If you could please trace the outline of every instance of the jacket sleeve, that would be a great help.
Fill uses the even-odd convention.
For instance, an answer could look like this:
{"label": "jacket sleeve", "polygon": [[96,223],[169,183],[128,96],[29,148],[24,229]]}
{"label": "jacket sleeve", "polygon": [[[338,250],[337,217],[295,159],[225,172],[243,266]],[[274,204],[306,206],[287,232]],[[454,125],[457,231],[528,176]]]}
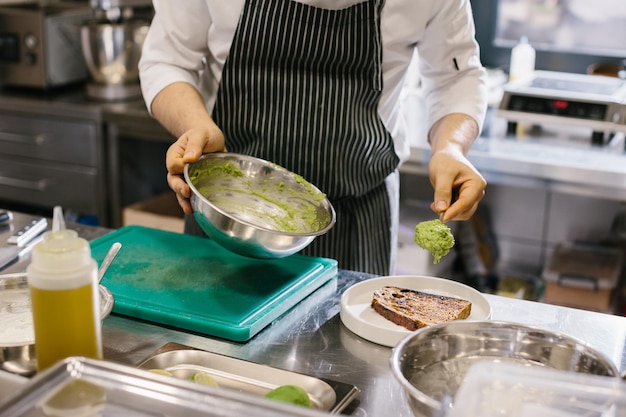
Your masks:
{"label": "jacket sleeve", "polygon": [[432,3],[434,9],[423,36],[417,45],[419,56],[420,69],[428,114],[429,127],[446,115],[453,113],[462,113],[474,118],[482,131],[487,104],[486,72],[480,61],[479,47],[475,39],[475,29],[469,0],[442,0]]}
{"label": "jacket sleeve", "polygon": [[153,0],[153,4],[155,13],[147,36],[145,40],[139,65],[140,82],[143,96],[149,111],[154,98],[166,86],[176,82],[188,82],[200,90],[200,75],[204,68],[205,58],[208,54],[208,34],[211,23],[210,15],[204,0],[185,0],[184,2],[168,0]]}

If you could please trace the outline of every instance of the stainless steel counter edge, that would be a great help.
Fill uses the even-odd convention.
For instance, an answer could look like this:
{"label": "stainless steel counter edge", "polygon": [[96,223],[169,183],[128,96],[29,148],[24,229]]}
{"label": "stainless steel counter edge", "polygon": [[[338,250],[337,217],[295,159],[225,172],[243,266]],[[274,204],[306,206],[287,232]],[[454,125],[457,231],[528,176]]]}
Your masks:
{"label": "stainless steel counter edge", "polygon": [[85,87],[81,86],[70,86],[54,90],[44,91],[20,88],[18,89],[4,89],[0,90],[0,111],[28,113],[29,114],[35,113],[46,116],[92,120],[98,122],[102,120],[102,114],[106,104],[101,102],[87,99]]}
{"label": "stainless steel counter edge", "polygon": [[121,127],[121,129],[131,129],[132,133],[147,139],[170,142],[174,139],[149,115],[144,101],[140,98],[116,101],[105,101],[88,98],[85,85],[72,85],[65,87],[44,91],[20,88],[6,89],[0,89],[0,111],[26,113],[30,114],[34,113],[50,117],[57,117],[90,120]]}
{"label": "stainless steel counter edge", "polygon": [[[612,153],[607,151],[570,148],[543,143],[509,140],[498,138],[479,138],[469,152],[468,157],[489,183],[544,189],[571,194],[615,200],[626,200],[626,157],[621,153]],[[431,151],[426,143],[412,145],[410,158],[401,166],[400,171],[406,173],[426,175]]]}
{"label": "stainless steel counter edge", "polygon": [[[390,349],[367,341],[355,335],[342,324],[339,315],[341,294],[352,285],[373,276],[353,271],[340,270],[338,275],[275,321],[247,343],[237,343],[182,331],[114,314],[104,320],[103,333],[105,359],[134,367],[167,342],[174,342],[209,351],[318,377],[327,378],[358,386],[363,392],[348,408],[347,413],[357,416],[372,416],[393,415],[399,417],[413,417],[399,383],[394,379],[389,366]],[[626,370],[626,317],[616,316],[492,295],[485,295],[493,307],[493,320],[512,321],[560,332],[579,339],[607,355],[622,371]],[[69,224],[68,227],[77,229],[80,235],[90,240],[108,233],[110,229],[87,227]],[[28,259],[1,272],[16,272],[27,266]],[[15,227],[28,221],[30,217],[17,214],[12,222]],[[0,242],[5,242],[7,231],[0,231]]]}

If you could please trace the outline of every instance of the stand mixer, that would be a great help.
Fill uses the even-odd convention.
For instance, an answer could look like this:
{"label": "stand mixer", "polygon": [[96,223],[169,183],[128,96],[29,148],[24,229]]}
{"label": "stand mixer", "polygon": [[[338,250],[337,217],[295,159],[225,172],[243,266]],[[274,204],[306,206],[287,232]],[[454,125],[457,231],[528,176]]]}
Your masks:
{"label": "stand mixer", "polygon": [[87,85],[87,95],[95,100],[113,101],[141,98],[138,69],[138,65],[144,40],[148,30],[153,11],[151,0],[90,0],[90,4],[94,12],[94,19],[87,22],[81,27],[81,45],[84,58],[92,80]]}

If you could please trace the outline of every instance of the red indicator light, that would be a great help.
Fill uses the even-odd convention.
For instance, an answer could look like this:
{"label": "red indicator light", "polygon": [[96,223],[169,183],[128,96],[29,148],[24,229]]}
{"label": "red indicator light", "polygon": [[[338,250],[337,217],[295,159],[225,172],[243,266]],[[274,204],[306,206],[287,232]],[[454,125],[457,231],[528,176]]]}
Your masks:
{"label": "red indicator light", "polygon": [[554,100],[552,103],[553,107],[556,109],[561,109],[559,110],[565,109],[567,108],[569,103],[567,101],[563,100]]}

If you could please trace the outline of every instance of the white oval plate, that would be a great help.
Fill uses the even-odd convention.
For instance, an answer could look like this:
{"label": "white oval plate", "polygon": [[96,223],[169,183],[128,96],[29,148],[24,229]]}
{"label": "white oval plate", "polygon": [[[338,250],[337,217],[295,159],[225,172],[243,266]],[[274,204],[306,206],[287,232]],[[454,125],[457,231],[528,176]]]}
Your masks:
{"label": "white oval plate", "polygon": [[400,275],[396,276],[381,277],[369,279],[354,285],[346,290],[341,297],[341,304],[340,317],[345,326],[354,333],[367,340],[388,347],[393,347],[403,338],[412,332],[411,331],[386,319],[372,309],[371,304],[374,291],[384,286],[393,286],[435,294],[465,299],[472,303],[471,315],[465,320],[483,320],[491,318],[492,310],[488,300],[477,290],[464,284],[447,279],[425,276]]}

